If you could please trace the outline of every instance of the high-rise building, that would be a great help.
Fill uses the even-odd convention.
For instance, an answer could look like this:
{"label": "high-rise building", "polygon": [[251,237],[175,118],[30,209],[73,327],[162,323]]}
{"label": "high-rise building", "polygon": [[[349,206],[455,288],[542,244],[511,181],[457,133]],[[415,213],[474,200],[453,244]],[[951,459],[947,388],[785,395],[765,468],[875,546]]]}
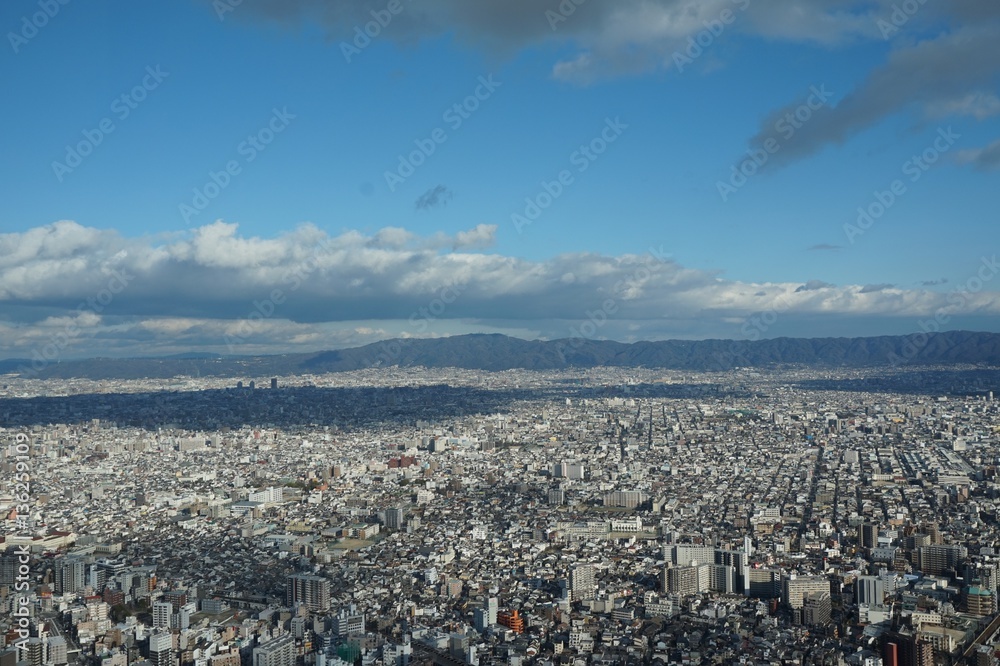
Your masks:
{"label": "high-rise building", "polygon": [[876,547],[878,535],[878,525],[871,523],[862,523],[860,527],[860,533],[859,544],[861,548],[868,549]]}
{"label": "high-rise building", "polygon": [[708,565],[709,569],[709,590],[729,594],[734,594],[736,585],[735,580],[735,569],[733,566],[721,564]]}
{"label": "high-rise building", "polygon": [[66,639],[61,636],[51,636],[47,638],[48,656],[46,663],[52,666],[61,666],[68,663],[68,651]]}
{"label": "high-rise building", "polygon": [[996,594],[991,590],[986,588],[975,586],[970,586],[965,588],[963,595],[963,601],[966,612],[977,617],[982,617],[993,614],[997,612],[997,605]]}
{"label": "high-rise building", "polygon": [[355,634],[363,634],[365,630],[365,618],[364,613],[360,611],[353,604],[348,608],[342,608],[338,614],[333,617],[332,625],[332,630],[335,635],[343,637]]}
{"label": "high-rise building", "polygon": [[913,635],[894,632],[888,632],[882,636],[882,652],[883,666],[934,666],[934,652],[933,647],[930,643],[919,641]]}
{"label": "high-rise building", "polygon": [[[173,642],[173,636],[169,633],[157,633],[149,636],[148,643],[149,661],[155,666],[176,666],[177,661],[174,655]],[[169,607],[171,604],[165,604]]]}
{"label": "high-rise building", "polygon": [[290,634],[284,634],[254,648],[252,654],[252,666],[295,666],[296,660],[296,647],[294,637]]}
{"label": "high-rise building", "polygon": [[733,580],[734,592],[743,593],[746,591],[746,573],[749,563],[749,557],[746,550],[732,550],[716,549],[714,556],[714,562],[718,565],[727,565],[733,567]]}
{"label": "high-rise building", "polygon": [[746,595],[753,598],[766,599],[777,598],[781,594],[780,571],[773,569],[758,569],[752,568],[747,570],[746,575]]}
{"label": "high-rise building", "polygon": [[696,564],[708,564],[716,562],[716,550],[714,546],[709,545],[687,544],[677,544],[668,547],[669,553],[669,561],[673,564],[681,566],[690,566]]}
{"label": "high-rise building", "polygon": [[169,630],[171,626],[171,622],[173,611],[173,605],[168,602],[159,601],[152,604],[152,613],[153,629]]}
{"label": "high-rise building", "polygon": [[86,584],[86,564],[82,559],[71,557],[56,558],[55,565],[55,594],[72,594],[83,590]]}
{"label": "high-rise building", "polygon": [[312,611],[321,612],[329,610],[330,606],[330,583],[326,577],[303,574],[293,574],[287,578],[286,587],[286,605],[291,607],[299,604]]}
{"label": "high-rise building", "polygon": [[385,517],[385,522],[387,529],[396,530],[401,529],[404,523],[405,511],[403,508],[393,507],[386,510]]}
{"label": "high-rise building", "polygon": [[555,464],[552,470],[553,476],[557,478],[563,478],[579,480],[584,478],[585,474],[585,469],[582,464],[566,463],[561,462]]}
{"label": "high-rise building", "polygon": [[498,599],[495,597],[488,598],[486,606],[488,622],[492,625],[497,624],[498,612]]}
{"label": "high-rise building", "polygon": [[12,554],[4,554],[0,555],[0,586],[10,586],[14,585],[18,570],[18,556]]}
{"label": "high-rise building", "polygon": [[933,575],[939,575],[946,569],[953,569],[957,567],[959,562],[967,556],[967,550],[964,546],[936,544],[920,547],[917,551],[917,559],[918,567],[922,572]]}
{"label": "high-rise building", "polygon": [[482,608],[476,609],[474,614],[475,620],[474,626],[478,631],[483,632],[489,627],[497,624],[498,610],[498,601],[496,597],[489,597]]}
{"label": "high-rise building", "polygon": [[829,594],[831,590],[829,579],[823,576],[811,576],[807,577],[801,577],[787,578],[782,581],[782,602],[794,609],[802,609],[804,602],[804,596],[809,593],[820,593],[825,592]]}
{"label": "high-rise building", "polygon": [[30,637],[23,643],[25,655],[25,660],[29,666],[44,666],[46,655],[46,644],[40,637]]}
{"label": "high-rise building", "polygon": [[570,587],[574,600],[593,599],[596,591],[595,570],[594,565],[590,564],[577,564],[570,570]]}
{"label": "high-rise building", "polygon": [[711,568],[716,565],[702,564],[697,565],[669,567],[665,573],[666,592],[685,596],[696,595],[709,591],[711,580]]}
{"label": "high-rise building", "polygon": [[829,590],[825,592],[810,592],[805,594],[803,598],[802,617],[802,623],[806,625],[824,625],[830,622],[832,610],[831,597]]}
{"label": "high-rise building", "polygon": [[886,589],[885,581],[881,577],[875,576],[859,576],[855,582],[855,600],[858,605],[877,606],[882,605],[885,599]]}

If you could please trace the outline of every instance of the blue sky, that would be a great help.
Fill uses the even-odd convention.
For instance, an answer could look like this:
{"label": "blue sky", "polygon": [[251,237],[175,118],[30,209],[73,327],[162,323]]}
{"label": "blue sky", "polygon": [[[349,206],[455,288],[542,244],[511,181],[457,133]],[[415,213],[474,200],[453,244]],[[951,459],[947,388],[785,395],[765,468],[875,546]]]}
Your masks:
{"label": "blue sky", "polygon": [[[0,216],[0,356],[28,357],[47,344],[62,357],[207,351],[261,353],[354,345],[390,336],[496,331],[527,337],[561,338],[608,300],[614,302],[596,338],[745,337],[744,321],[758,311],[782,313],[763,335],[906,334],[936,315],[943,328],[1000,329],[992,258],[997,237],[995,195],[1000,157],[998,9],[968,0],[924,6],[886,35],[892,2],[787,2],[780,8],[739,0],[584,3],[552,29],[549,21],[559,2],[404,0],[371,44],[344,57],[356,32],[390,6],[389,0],[96,3],[6,2],[0,10],[5,39],[0,71],[10,96],[3,135],[5,204]],[[103,289],[111,269],[136,276],[105,305],[78,307]],[[421,327],[411,315],[459,282],[463,294]],[[528,225],[518,217],[564,171],[563,191]],[[385,176],[422,143],[435,148],[401,183]],[[287,277],[325,238],[327,251],[293,291]],[[246,319],[263,297],[284,286],[286,299],[267,317]],[[896,181],[898,196],[867,228],[858,227],[858,207],[876,211]],[[579,153],[608,127],[613,140],[592,161]],[[762,167],[746,162],[769,136],[777,140]],[[806,120],[779,130],[778,119],[797,111]],[[739,165],[755,172],[744,181],[729,178]],[[911,159],[922,154],[935,160],[925,169]]]}

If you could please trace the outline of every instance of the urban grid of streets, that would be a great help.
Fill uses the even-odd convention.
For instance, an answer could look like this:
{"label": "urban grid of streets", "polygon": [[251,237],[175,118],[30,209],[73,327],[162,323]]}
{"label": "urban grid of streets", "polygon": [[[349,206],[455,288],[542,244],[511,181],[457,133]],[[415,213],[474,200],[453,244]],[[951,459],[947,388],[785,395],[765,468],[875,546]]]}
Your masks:
{"label": "urban grid of streets", "polygon": [[[260,378],[50,382],[0,377],[0,441],[4,442],[0,494],[6,552],[0,560],[0,619],[7,649],[0,648],[1,666],[82,663],[104,666],[271,666],[365,664],[812,664],[995,663],[1000,555],[996,371],[971,367],[905,368],[872,371],[796,369],[702,373],[625,369],[500,373],[390,368],[319,376]],[[30,468],[30,482],[16,488],[17,475]]]}

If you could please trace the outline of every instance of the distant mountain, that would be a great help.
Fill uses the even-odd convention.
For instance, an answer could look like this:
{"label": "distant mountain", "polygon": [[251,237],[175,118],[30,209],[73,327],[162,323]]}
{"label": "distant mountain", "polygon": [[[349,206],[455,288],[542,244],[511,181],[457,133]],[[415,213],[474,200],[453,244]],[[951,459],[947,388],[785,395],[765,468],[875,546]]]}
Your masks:
{"label": "distant mountain", "polygon": [[167,378],[178,376],[221,376],[254,378],[347,371],[386,366],[453,367],[497,371],[517,368],[543,370],[576,367],[639,367],[702,371],[726,370],[735,367],[764,367],[787,364],[823,367],[873,367],[904,363],[914,365],[945,364],[983,364],[1000,366],[1000,334],[954,331],[928,335],[924,340],[913,336],[891,336],[860,338],[780,338],[756,341],[723,340],[638,342],[629,344],[612,341],[573,339],[550,341],[529,341],[497,334],[476,334],[434,339],[395,339],[354,348],[314,353],[251,357],[228,357],[188,354],[166,358],[96,359],[32,365],[31,361],[0,361],[0,374],[16,373],[24,377],[112,379]]}

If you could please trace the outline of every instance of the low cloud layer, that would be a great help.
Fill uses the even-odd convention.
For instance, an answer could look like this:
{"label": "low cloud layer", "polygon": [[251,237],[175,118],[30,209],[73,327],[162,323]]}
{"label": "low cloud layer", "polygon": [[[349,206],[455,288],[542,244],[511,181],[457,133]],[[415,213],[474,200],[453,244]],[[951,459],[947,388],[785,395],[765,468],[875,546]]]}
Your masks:
{"label": "low cloud layer", "polygon": [[[946,293],[896,288],[890,285],[832,285],[813,280],[807,283],[748,283],[725,279],[716,273],[684,267],[669,258],[668,248],[658,246],[641,255],[566,254],[535,262],[488,252],[496,228],[486,224],[454,235],[421,236],[400,228],[387,228],[368,236],[354,230],[332,237],[310,224],[273,238],[246,237],[234,224],[219,221],[174,238],[135,238],[64,221],[16,234],[0,235],[0,356],[29,357],[46,344],[56,344],[62,357],[94,355],[140,355],[194,350],[224,353],[276,353],[352,346],[394,336],[431,336],[470,332],[502,332],[527,337],[568,338],[583,321],[602,321],[595,336],[623,340],[677,337],[740,337],[740,325],[756,313],[773,312],[787,329],[810,335],[806,322],[825,317],[854,320],[861,332],[865,321],[907,320],[934,315],[994,317],[1000,313],[1000,299],[990,287],[949,299]],[[984,267],[994,265],[996,259],[984,258]]]}

